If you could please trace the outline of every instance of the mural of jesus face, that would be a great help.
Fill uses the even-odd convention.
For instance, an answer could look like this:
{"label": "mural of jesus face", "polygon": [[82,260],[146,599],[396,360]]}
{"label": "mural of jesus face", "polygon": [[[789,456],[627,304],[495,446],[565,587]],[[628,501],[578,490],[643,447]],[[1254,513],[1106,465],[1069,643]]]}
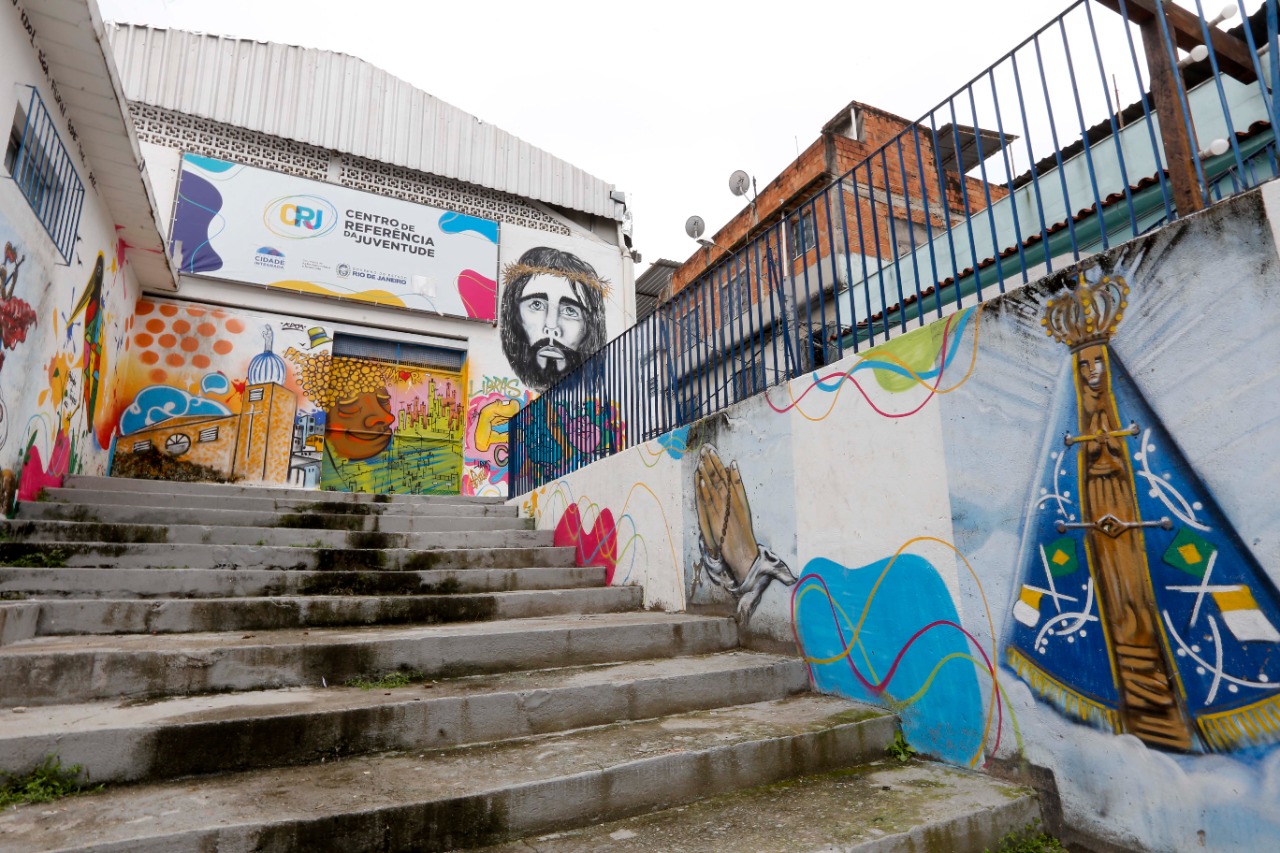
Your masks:
{"label": "mural of jesus face", "polygon": [[537,275],[525,285],[519,304],[519,321],[526,337],[531,344],[538,367],[545,370],[549,367],[562,372],[571,354],[576,354],[586,334],[586,308],[578,298],[570,282],[557,276]]}
{"label": "mural of jesus face", "polygon": [[592,266],[570,253],[548,247],[537,247],[524,252],[517,261],[506,268],[500,315],[500,335],[504,352],[514,372],[531,390],[542,391],[576,368],[605,342],[605,283]]}

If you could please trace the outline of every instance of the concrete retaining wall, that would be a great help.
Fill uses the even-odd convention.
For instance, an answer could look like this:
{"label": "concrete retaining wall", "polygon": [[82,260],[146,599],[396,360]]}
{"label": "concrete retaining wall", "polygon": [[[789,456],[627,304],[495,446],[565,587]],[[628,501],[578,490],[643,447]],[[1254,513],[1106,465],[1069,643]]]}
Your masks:
{"label": "concrete retaining wall", "polygon": [[818,688],[896,708],[915,747],[956,764],[1055,779],[1065,825],[1126,849],[1263,849],[1280,829],[1280,617],[1280,519],[1276,484],[1280,479],[1280,257],[1280,184],[1273,184],[1032,284],[769,391],[714,417],[625,452],[515,500],[562,544],[576,544],[580,563],[606,563],[613,584],[642,584],[650,607],[736,611],[751,644],[798,650]]}

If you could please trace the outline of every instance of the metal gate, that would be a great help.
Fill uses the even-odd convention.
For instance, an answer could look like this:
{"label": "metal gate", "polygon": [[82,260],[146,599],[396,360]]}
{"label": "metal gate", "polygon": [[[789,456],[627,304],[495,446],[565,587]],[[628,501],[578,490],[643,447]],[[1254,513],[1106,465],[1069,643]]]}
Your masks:
{"label": "metal gate", "polygon": [[331,490],[391,494],[460,494],[466,406],[463,375],[464,352],[437,347],[387,341],[340,333],[335,335],[330,381],[333,402],[326,413],[325,444],[320,487]]}

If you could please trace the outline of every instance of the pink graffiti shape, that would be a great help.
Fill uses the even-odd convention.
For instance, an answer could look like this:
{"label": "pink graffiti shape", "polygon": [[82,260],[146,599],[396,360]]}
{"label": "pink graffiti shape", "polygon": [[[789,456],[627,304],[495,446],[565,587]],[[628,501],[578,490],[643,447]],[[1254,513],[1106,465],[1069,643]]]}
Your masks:
{"label": "pink graffiti shape", "polygon": [[64,432],[59,434],[53,446],[47,470],[42,461],[38,448],[32,446],[29,451],[20,476],[18,494],[18,499],[22,501],[35,501],[42,488],[56,488],[61,486],[70,464],[71,446],[69,436]]}
{"label": "pink graffiti shape", "polygon": [[564,427],[570,441],[579,451],[587,453],[593,452],[599,445],[601,437],[601,428],[585,415],[565,420]]}
{"label": "pink graffiti shape", "polygon": [[457,280],[458,292],[463,301],[468,317],[477,319],[492,320],[496,318],[497,300],[497,282],[473,270],[467,269],[460,273]]}
{"label": "pink graffiti shape", "polygon": [[616,526],[610,510],[603,509],[590,531],[584,531],[580,512],[577,505],[568,508],[555,530],[553,542],[556,547],[574,546],[576,550],[575,559],[577,566],[590,566],[603,565],[606,570],[606,584],[612,584],[618,559]]}

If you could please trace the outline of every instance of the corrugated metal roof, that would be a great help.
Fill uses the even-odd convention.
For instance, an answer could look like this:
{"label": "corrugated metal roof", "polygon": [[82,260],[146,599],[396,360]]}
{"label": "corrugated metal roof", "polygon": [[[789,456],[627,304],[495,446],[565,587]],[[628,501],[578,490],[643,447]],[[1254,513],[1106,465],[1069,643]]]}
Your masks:
{"label": "corrugated metal roof", "polygon": [[664,291],[669,287],[675,271],[681,265],[677,262],[665,259],[659,259],[650,265],[648,269],[636,279],[635,285],[636,297],[636,315],[637,323],[655,312]]}
{"label": "corrugated metal roof", "polygon": [[[164,246],[157,206],[143,168],[138,142],[126,109],[109,50],[102,37],[103,25],[95,4],[84,0],[46,0],[22,7],[35,32],[34,38],[50,76],[56,81],[59,96],[70,112],[69,122],[79,130],[77,142],[91,167],[96,193],[104,199],[138,280],[148,288],[176,290],[176,275]],[[91,250],[106,248],[92,245]]]}
{"label": "corrugated metal roof", "polygon": [[462,181],[621,222],[625,206],[609,197],[615,187],[556,157],[421,90],[359,58],[331,51],[129,24],[109,24],[108,31],[128,99],[379,161]]}

